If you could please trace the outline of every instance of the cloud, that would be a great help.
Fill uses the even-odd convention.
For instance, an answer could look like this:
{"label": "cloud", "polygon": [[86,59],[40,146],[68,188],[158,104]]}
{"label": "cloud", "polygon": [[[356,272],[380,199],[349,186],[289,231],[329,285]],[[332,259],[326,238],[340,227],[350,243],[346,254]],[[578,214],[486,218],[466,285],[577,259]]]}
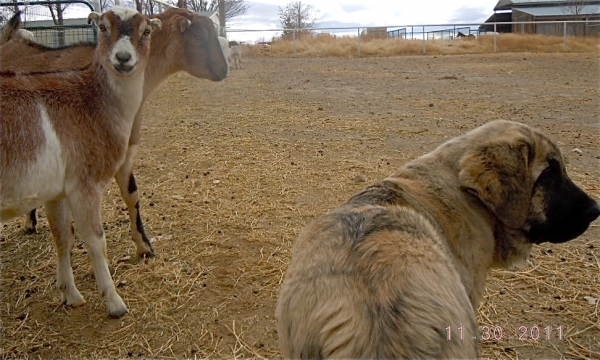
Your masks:
{"label": "cloud", "polygon": [[345,33],[354,31],[355,32],[357,28],[361,26],[359,23],[355,22],[347,22],[331,20],[329,21],[318,22],[318,28],[323,28],[321,29],[330,28],[352,28],[349,30],[338,30],[340,31],[332,30],[324,30],[322,31],[334,33],[339,32],[343,32]]}
{"label": "cloud", "polygon": [[363,5],[358,4],[354,5],[346,4],[340,4],[340,6],[345,13],[350,13],[354,12],[367,10],[367,7]]}
{"label": "cloud", "polygon": [[463,6],[454,11],[448,19],[450,23],[480,23],[485,21],[491,15],[491,11],[484,7],[479,7]]}
{"label": "cloud", "polygon": [[279,6],[261,3],[249,2],[250,7],[245,14],[234,18],[230,20],[228,25],[242,28],[265,28],[265,25],[273,23],[279,23],[278,18],[278,12]]}

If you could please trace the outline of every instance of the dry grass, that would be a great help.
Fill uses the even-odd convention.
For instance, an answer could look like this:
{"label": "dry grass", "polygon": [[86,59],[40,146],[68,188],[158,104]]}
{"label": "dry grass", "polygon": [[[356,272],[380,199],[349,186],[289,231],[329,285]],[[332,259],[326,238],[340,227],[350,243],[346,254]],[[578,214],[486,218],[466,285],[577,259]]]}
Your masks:
{"label": "dry grass", "polygon": [[[594,54],[503,54],[316,59],[252,58],[222,83],[212,83],[181,74],[171,78],[146,106],[142,141],[135,165],[141,195],[142,213],[149,236],[155,238],[156,259],[138,261],[129,235],[127,215],[116,184],[109,187],[103,200],[103,215],[110,263],[118,290],[132,313],[118,320],[108,319],[105,306],[96,289],[80,239],[72,253],[75,281],[88,302],[80,308],[61,307],[55,284],[55,249],[44,217],[38,235],[23,235],[20,219],[3,224],[0,246],[2,273],[0,281],[1,359],[212,358],[275,358],[279,356],[274,317],[275,302],[295,237],[306,223],[342,204],[353,194],[445,141],[492,119],[505,118],[533,125],[557,140],[569,159],[568,170],[576,182],[595,197],[600,199],[600,128],[598,124],[598,57]],[[481,357],[518,359],[600,358],[600,307],[585,298],[600,298],[600,229],[597,221],[584,236],[567,244],[535,246],[530,263],[518,272],[496,271],[489,274],[486,295],[478,312],[479,325],[501,326],[507,335],[498,341],[481,341]],[[563,339],[517,340],[519,327],[551,327],[563,326]]]}
{"label": "dry grass", "polygon": [[[420,40],[368,39],[362,39],[360,43],[361,56],[375,56],[422,55],[425,48],[426,55],[481,54],[494,52],[494,35],[483,35],[475,39],[433,40],[424,43]],[[332,57],[353,58],[358,56],[359,43],[357,37],[345,36],[335,38],[331,36],[307,37],[306,36],[296,41],[279,39],[273,42],[271,46],[246,46],[246,53],[250,56],[283,57],[295,56],[300,57]],[[567,48],[564,47],[564,38],[559,36],[507,34],[499,34],[496,40],[498,52],[538,52],[543,53],[566,52],[598,52],[598,38],[592,37],[567,37]]]}

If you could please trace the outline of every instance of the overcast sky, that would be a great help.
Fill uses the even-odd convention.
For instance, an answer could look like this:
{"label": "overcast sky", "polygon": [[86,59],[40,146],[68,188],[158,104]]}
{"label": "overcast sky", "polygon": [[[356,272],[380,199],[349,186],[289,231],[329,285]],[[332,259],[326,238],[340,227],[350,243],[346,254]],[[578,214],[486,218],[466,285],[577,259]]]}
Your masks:
{"label": "overcast sky", "polygon": [[[493,8],[499,0],[369,0],[302,0],[302,3],[312,5],[317,21],[318,27],[354,27],[408,25],[444,24],[455,23],[479,23],[484,21],[493,14]],[[246,2],[251,6],[246,14],[230,20],[227,25],[232,29],[277,29],[281,28],[277,13],[279,8],[283,8],[292,1],[286,0],[257,0]],[[228,37],[235,40],[250,41],[259,39],[269,41],[272,36],[280,34],[273,32],[246,32],[242,33],[230,31]]]}

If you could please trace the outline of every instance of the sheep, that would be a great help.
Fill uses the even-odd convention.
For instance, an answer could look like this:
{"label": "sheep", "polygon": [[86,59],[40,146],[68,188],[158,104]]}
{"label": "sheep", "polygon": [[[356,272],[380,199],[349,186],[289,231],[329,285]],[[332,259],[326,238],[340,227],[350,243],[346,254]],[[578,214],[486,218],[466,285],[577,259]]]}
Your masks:
{"label": "sheep", "polygon": [[240,70],[242,67],[242,61],[241,57],[242,53],[241,47],[237,41],[231,41],[229,42],[230,50],[230,59],[229,61],[233,60],[236,69],[238,69],[238,64]]}
{"label": "sheep", "polygon": [[[206,17],[185,9],[172,8],[155,16],[163,22],[163,28],[152,33],[152,45],[150,51],[149,64],[146,70],[142,103],[170,75],[179,71],[184,71],[196,77],[218,82],[227,76],[228,66],[220,48],[212,21]],[[73,68],[83,68],[90,62],[93,55],[94,44],[82,44],[54,49],[20,40],[9,42],[0,48],[4,56],[0,66],[0,70],[25,71],[55,70]],[[136,246],[138,257],[152,257],[155,253],[150,241],[145,232],[141,217],[138,191],[133,171],[133,159],[140,141],[142,118],[142,107],[136,115],[129,141],[126,159],[114,176],[128,208],[132,238]],[[26,225],[29,232],[36,232],[37,217],[32,209]],[[11,56],[16,53],[20,55]]]}
{"label": "sheep", "polygon": [[70,306],[80,306],[86,302],[75,285],[70,260],[70,253],[73,243],[71,224],[72,217],[88,251],[99,292],[105,299],[110,317],[119,318],[129,311],[115,289],[107,264],[106,241],[101,218],[102,193],[125,158],[132,126],[142,101],[145,68],[148,62],[151,32],[161,26],[160,19],[149,19],[132,9],[116,6],[102,14],[93,11],[87,19],[95,22],[100,31],[98,42],[91,64],[83,70],[55,71],[20,74],[13,72],[0,72],[0,123],[2,130],[0,134],[0,222],[21,215],[42,204],[46,207],[51,230],[57,249],[57,286],[61,293],[61,301]]}

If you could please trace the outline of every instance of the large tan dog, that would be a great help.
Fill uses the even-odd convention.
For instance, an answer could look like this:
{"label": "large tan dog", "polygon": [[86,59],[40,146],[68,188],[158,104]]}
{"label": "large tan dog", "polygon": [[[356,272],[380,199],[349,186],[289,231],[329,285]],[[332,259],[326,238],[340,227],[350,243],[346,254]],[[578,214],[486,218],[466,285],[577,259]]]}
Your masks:
{"label": "large tan dog", "polygon": [[478,353],[475,312],[482,295],[486,273],[491,268],[509,268],[526,260],[533,245],[545,242],[561,243],[576,238],[600,215],[600,206],[572,182],[566,174],[562,155],[557,145],[541,133],[523,124],[507,121],[494,121],[445,143],[432,152],[402,167],[386,179],[360,192],[338,209],[318,219],[303,230],[294,246],[292,260],[284,280],[277,304],[278,334],[282,355],[286,358],[411,358],[476,358]]}

